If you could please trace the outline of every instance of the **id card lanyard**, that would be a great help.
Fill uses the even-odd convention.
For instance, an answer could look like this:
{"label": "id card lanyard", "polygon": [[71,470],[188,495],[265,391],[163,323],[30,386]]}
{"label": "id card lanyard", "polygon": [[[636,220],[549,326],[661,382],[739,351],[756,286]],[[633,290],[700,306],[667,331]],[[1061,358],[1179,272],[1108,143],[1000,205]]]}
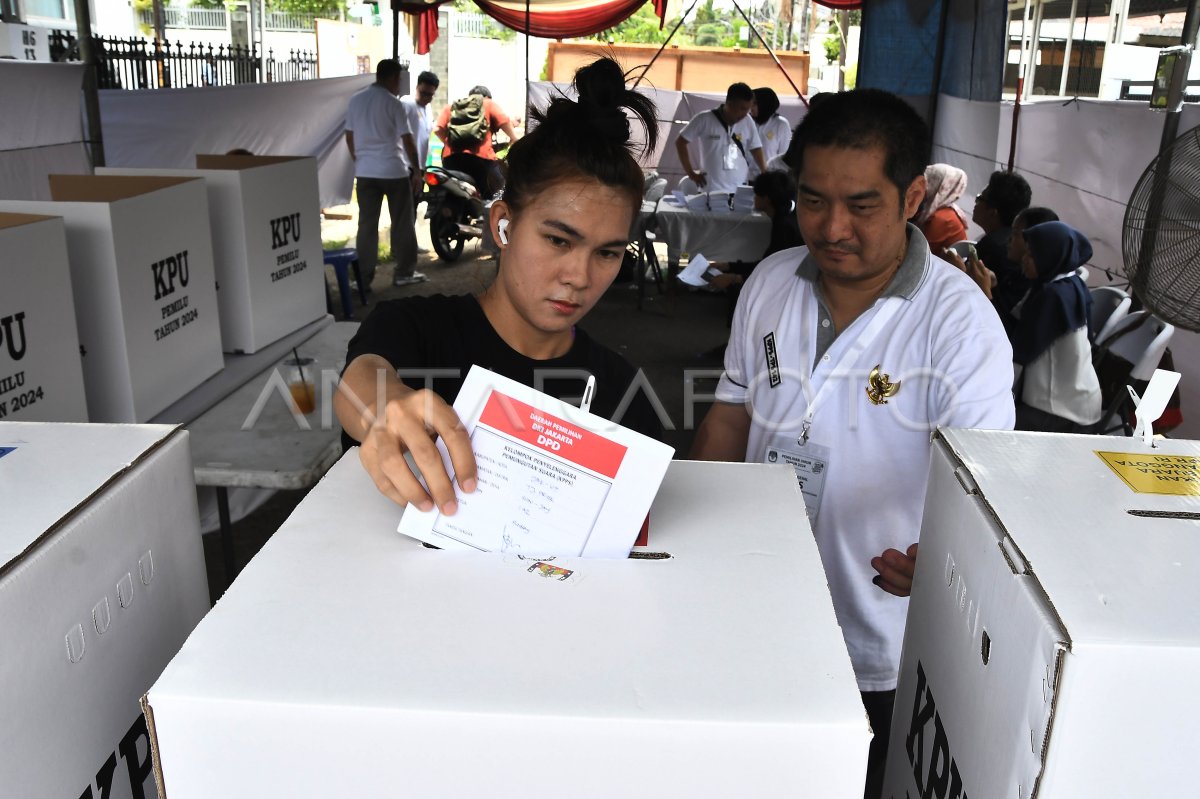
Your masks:
{"label": "id card lanyard", "polygon": [[[828,391],[843,364],[848,368],[854,365],[863,352],[867,350],[887,324],[892,320],[904,301],[901,297],[891,296],[884,299],[882,305],[876,308],[866,327],[844,351],[835,364],[823,361],[813,370],[812,379],[816,379],[821,372],[821,384],[809,402],[807,411],[801,423],[801,430],[796,442],[800,446],[805,446],[808,442],[813,420],[822,400],[828,395]],[[814,296],[812,303],[806,303],[802,331],[812,331],[815,327],[815,320],[809,318],[818,301]],[[804,380],[803,384],[806,389],[811,387],[811,380]]]}

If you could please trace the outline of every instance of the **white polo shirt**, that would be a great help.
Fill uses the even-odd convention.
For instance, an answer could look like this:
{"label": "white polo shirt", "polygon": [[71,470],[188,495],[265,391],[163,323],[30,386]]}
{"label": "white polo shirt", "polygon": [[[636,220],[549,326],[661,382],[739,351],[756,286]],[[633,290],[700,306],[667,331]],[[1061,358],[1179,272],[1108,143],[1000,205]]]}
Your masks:
{"label": "white polo shirt", "polygon": [[434,118],[429,105],[421,106],[412,95],[403,95],[400,100],[408,116],[409,126],[414,133],[415,143],[420,161],[419,167],[423,170],[428,161],[428,146],[433,127]]}
{"label": "white polo shirt", "polygon": [[[919,538],[931,450],[929,437],[935,426],[1006,429],[1013,427],[1011,348],[998,317],[978,287],[965,274],[930,254],[923,235],[910,224],[907,256],[883,296],[835,339],[830,317],[818,295],[817,268],[805,247],[783,250],[762,261],[745,284],[738,301],[717,398],[726,403],[745,403],[752,419],[746,456],[748,462],[780,461],[780,451],[826,452],[819,504],[805,494],[810,513],[818,509],[813,527],[837,613],[861,691],[894,690],[908,602],[876,588],[870,560],[890,547],[902,552]],[[875,366],[899,387],[886,403],[874,404],[868,396],[868,378]],[[811,410],[808,444],[801,448],[796,441]]]}
{"label": "white polo shirt", "polygon": [[394,179],[407,177],[410,173],[403,147],[402,136],[412,133],[408,117],[399,100],[380,84],[375,83],[351,97],[345,121],[345,129],[353,133],[355,152],[355,177]]}
{"label": "white polo shirt", "polygon": [[[781,158],[788,148],[791,142],[793,132],[788,120],[779,114],[775,114],[765,124],[757,126],[762,144],[764,162],[768,163],[768,170],[773,168],[770,163],[772,159]],[[755,162],[751,161],[749,174],[751,178],[755,177],[759,171]]]}
{"label": "white polo shirt", "polygon": [[[762,147],[757,126],[751,117],[747,116],[727,129],[712,110],[697,115],[681,130],[680,137],[689,143],[695,143],[699,150],[699,162],[693,164],[696,170],[706,172],[707,181],[706,192],[716,192],[731,193],[736,191],[736,187],[746,182],[753,159],[752,151]],[[741,142],[741,149],[737,147],[734,141],[735,134]]]}

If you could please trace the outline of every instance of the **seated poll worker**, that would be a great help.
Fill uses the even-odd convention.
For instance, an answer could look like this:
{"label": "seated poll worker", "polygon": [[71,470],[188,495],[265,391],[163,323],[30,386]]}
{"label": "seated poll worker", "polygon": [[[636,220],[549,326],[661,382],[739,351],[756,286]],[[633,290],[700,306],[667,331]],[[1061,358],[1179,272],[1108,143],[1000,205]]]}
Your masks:
{"label": "seated poll worker", "polygon": [[[534,112],[538,127],[513,145],[508,158],[510,173],[502,198],[491,206],[489,224],[500,251],[496,280],[479,295],[414,297],[378,304],[351,341],[334,409],[351,443],[361,442],[360,459],[382,493],[399,503],[412,502],[424,511],[436,506],[447,516],[457,510],[454,490],[433,441],[438,436],[446,443],[459,487],[468,494],[475,489],[476,467],[468,436],[451,406],[471,365],[478,365],[577,404],[589,374],[596,378],[591,412],[650,436],[661,437],[661,422],[645,393],[638,388],[635,369],[619,355],[596,342],[576,326],[608,288],[620,268],[643,192],[644,174],[632,155],[626,107],[645,124],[647,147],[653,148],[656,136],[656,113],[652,101],[626,88],[621,68],[611,59],[601,59],[577,71],[578,102],[557,96],[544,112]],[[409,451],[430,489],[424,489],[404,459]]]}
{"label": "seated poll worker", "polygon": [[924,197],[929,134],[923,120],[901,99],[881,90],[865,89],[827,96],[798,126],[792,146],[798,186],[797,217],[806,246],[782,251],[762,261],[742,288],[714,404],[697,431],[692,454],[697,459],[792,464],[797,470],[838,618],[875,736],[871,749],[866,797],[879,797],[902,640],[922,518],[934,427],[1013,428],[1011,349],[998,318],[970,278],[933,255],[918,228],[908,223]]}

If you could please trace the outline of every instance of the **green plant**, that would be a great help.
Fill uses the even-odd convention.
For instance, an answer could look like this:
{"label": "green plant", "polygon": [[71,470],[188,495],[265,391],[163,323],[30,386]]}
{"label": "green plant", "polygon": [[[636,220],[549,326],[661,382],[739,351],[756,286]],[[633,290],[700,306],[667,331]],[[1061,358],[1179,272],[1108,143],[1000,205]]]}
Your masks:
{"label": "green plant", "polygon": [[831,64],[838,60],[841,52],[842,43],[840,34],[836,23],[832,19],[828,28],[828,33],[833,34],[824,39],[823,44],[823,48],[827,59],[827,63]]}
{"label": "green plant", "polygon": [[695,40],[695,44],[699,46],[716,46],[721,44],[721,35],[723,32],[721,26],[714,24],[705,24],[700,26],[696,29]]}

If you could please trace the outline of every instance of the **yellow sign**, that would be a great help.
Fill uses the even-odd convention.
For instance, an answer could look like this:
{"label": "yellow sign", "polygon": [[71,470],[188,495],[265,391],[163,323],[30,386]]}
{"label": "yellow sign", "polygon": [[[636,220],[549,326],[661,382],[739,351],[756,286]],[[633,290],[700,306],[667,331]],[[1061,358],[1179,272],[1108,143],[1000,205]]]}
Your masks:
{"label": "yellow sign", "polygon": [[1147,455],[1132,453],[1097,451],[1095,452],[1134,492],[1171,495],[1200,495],[1200,457],[1179,455]]}

